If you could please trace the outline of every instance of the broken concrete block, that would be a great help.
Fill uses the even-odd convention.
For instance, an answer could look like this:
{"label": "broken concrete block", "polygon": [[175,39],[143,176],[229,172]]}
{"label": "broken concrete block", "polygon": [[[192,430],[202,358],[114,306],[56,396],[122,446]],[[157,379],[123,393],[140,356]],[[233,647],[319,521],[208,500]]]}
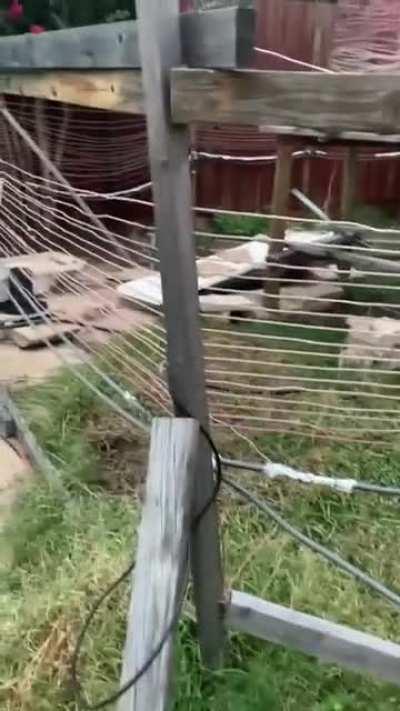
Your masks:
{"label": "broken concrete block", "polygon": [[40,346],[45,346],[50,342],[52,343],[61,341],[79,331],[80,327],[73,324],[68,324],[64,325],[56,324],[49,325],[45,324],[41,324],[36,326],[22,328],[13,330],[11,334],[12,340],[22,349],[30,348]]}
{"label": "broken concrete block", "polygon": [[400,368],[400,321],[389,317],[378,317],[351,316],[346,319],[349,330],[346,344],[340,355],[339,363],[340,367],[368,368],[378,364],[380,369],[392,370]]}

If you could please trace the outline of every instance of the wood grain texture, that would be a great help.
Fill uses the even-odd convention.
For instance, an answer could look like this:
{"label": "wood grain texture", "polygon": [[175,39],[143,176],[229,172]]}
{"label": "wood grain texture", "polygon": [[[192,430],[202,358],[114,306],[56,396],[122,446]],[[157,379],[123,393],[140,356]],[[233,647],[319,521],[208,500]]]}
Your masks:
{"label": "wood grain texture", "polygon": [[228,72],[208,70],[179,68],[172,71],[172,112],[174,121],[186,123],[201,121],[253,125],[267,125],[321,130],[332,137],[343,131],[372,132],[383,134],[400,133],[400,75],[356,74],[321,74],[310,72],[281,72],[244,71]]}
{"label": "wood grain texture", "polygon": [[137,23],[133,21],[125,21],[90,26],[52,31],[37,35],[27,34],[1,38],[0,43],[0,65],[3,71],[7,69],[83,69],[92,68],[103,69],[126,68],[140,68],[140,62]]}
{"label": "wood grain texture", "polygon": [[378,134],[373,132],[357,131],[339,131],[332,135],[332,140],[329,134],[322,130],[301,128],[266,125],[265,124],[258,126],[261,133],[286,135],[289,136],[297,136],[315,138],[320,148],[321,143],[331,144],[340,144],[352,142],[363,142],[379,147],[381,143],[397,144],[400,143],[400,134]]}
{"label": "wood grain texture", "polygon": [[306,614],[268,602],[244,593],[233,591],[231,603],[227,610],[226,623],[230,628],[249,634],[270,642],[287,646],[313,656],[326,663],[336,663],[344,667],[367,673],[400,686],[400,646],[365,633]]}
{"label": "wood grain texture", "polygon": [[[277,142],[277,160],[275,166],[273,189],[271,205],[271,213],[277,215],[286,215],[289,211],[289,205],[292,175],[293,155],[294,149],[290,141],[279,138]],[[279,301],[280,283],[277,278],[277,270],[272,266],[267,266],[264,285],[265,296],[264,303],[265,308],[269,310],[279,310]],[[271,221],[269,250],[268,255],[270,261],[274,261],[274,257],[284,250],[283,242],[287,226],[285,221],[276,219]]]}
{"label": "wood grain texture", "polygon": [[[396,261],[392,258],[381,258],[367,252],[359,252],[354,249],[350,251],[329,242],[329,235],[326,241],[321,235],[317,243],[315,243],[292,239],[290,244],[290,248],[297,252],[309,255],[318,258],[329,259],[345,268],[344,265],[348,265],[365,272],[376,272],[383,275],[394,274],[400,274],[400,261]],[[330,226],[335,229],[334,223]],[[279,260],[279,255],[274,259]],[[396,253],[392,255],[394,257]]]}
{"label": "wood grain texture", "polygon": [[[198,317],[199,306],[192,209],[192,191],[189,161],[189,132],[187,127],[172,125],[170,111],[170,70],[182,62],[179,26],[179,0],[137,0],[137,9],[140,20],[140,40],[146,105],[149,154],[155,206],[155,217],[167,334],[169,387],[177,415],[192,416],[208,429],[208,417],[202,340]],[[219,606],[223,593],[223,584],[216,507],[211,505],[193,534],[191,542],[191,559],[196,607],[199,624],[199,637],[204,661],[211,666],[220,662],[223,640],[223,630]],[[200,441],[195,490],[195,510],[200,512],[211,499],[215,488],[210,447],[203,436]]]}
{"label": "wood grain texture", "polygon": [[[27,34],[1,38],[0,43],[0,65],[2,70],[57,69],[136,69],[141,67],[138,36],[139,26],[138,21],[126,21],[47,32],[39,35]],[[179,20],[183,52],[183,63],[191,67],[205,67],[226,68],[250,66],[253,55],[255,14],[251,9],[223,8],[225,9],[182,14]]]}
{"label": "wood grain texture", "polygon": [[[182,602],[183,584],[188,557],[190,519],[193,478],[199,441],[199,425],[193,420],[159,418],[153,421],[145,501],[140,528],[133,591],[130,608],[121,684],[126,683],[145,663],[159,644]],[[170,679],[173,654],[173,636],[172,634],[151,667],[132,689],[122,696],[118,705],[118,711],[165,711],[169,706]]]}
{"label": "wood grain texture", "polygon": [[23,73],[0,73],[0,93],[40,98],[82,106],[124,112],[142,114],[144,110],[141,72],[132,70],[120,71],[58,71]]}

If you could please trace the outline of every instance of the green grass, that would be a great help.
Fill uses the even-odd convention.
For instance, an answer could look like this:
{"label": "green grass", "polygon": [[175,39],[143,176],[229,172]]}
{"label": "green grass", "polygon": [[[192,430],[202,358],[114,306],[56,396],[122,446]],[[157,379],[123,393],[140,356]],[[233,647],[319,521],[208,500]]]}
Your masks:
{"label": "green grass", "polygon": [[[60,471],[65,488],[61,491],[37,480],[21,500],[5,536],[12,555],[9,570],[1,579],[0,708],[9,711],[77,711],[68,686],[68,665],[80,625],[94,599],[123,569],[134,552],[134,535],[140,515],[137,483],[142,480],[148,444],[90,395],[79,383],[63,375],[21,398],[37,436]],[[231,636],[224,670],[214,674],[205,671],[200,664],[193,623],[187,618],[181,624],[177,644],[175,711],[216,711],[224,707],[229,711],[300,711],[395,710],[400,705],[400,690],[330,665],[324,667],[306,656],[240,635]],[[389,605],[297,544],[249,506],[223,491],[220,504],[227,585],[398,641],[400,635],[400,618]],[[397,553],[400,528],[398,501],[364,496],[348,497],[331,492],[276,482],[266,482],[254,477],[245,480],[251,488],[273,503],[293,524],[336,550],[395,589],[400,589],[400,560]],[[257,438],[255,443],[272,459],[319,472],[350,476],[385,483],[399,483],[400,449],[396,446],[379,455],[362,446],[321,445],[289,436],[269,436]],[[125,630],[128,590],[125,586],[107,603],[89,632],[82,660],[82,680],[92,702],[108,694],[117,683]],[[226,437],[220,444],[228,455],[253,457],[241,442]]]}

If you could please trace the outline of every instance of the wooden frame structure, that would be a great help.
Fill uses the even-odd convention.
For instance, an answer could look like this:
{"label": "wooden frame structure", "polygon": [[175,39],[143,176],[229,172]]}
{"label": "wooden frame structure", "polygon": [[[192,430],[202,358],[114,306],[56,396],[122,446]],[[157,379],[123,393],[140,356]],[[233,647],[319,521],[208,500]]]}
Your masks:
{"label": "wooden frame structure", "polygon": [[[400,75],[333,75],[297,72],[251,71],[253,13],[247,1],[242,8],[179,16],[179,0],[138,0],[139,21],[0,40],[0,92],[131,113],[147,113],[149,147],[168,340],[170,390],[178,417],[192,418],[204,429],[208,427],[208,419],[198,307],[188,154],[188,124],[203,121],[267,126],[282,136],[311,136],[317,138],[400,142]],[[134,618],[146,622],[142,650],[133,644],[130,625],[122,681],[133,675],[154,642],[153,623],[160,634],[170,623],[170,614],[179,603],[186,558],[185,539],[190,537],[190,554],[201,649],[205,663],[216,666],[221,661],[225,625],[348,667],[363,670],[394,683],[400,684],[400,646],[320,619],[234,592],[226,602],[219,545],[218,522],[214,501],[193,531],[187,522],[189,500],[193,516],[212,500],[214,487],[211,452],[197,425],[186,421],[155,427],[148,484],[150,500],[170,487],[174,506],[162,495],[161,525],[152,543],[168,557],[169,589],[158,589],[159,569],[150,576],[150,596],[140,593]],[[137,692],[128,693],[120,702],[120,711],[167,708],[171,651],[170,643],[158,657],[152,673],[143,678]],[[144,591],[140,578],[149,558],[146,552],[149,538],[155,536],[150,502],[144,510],[136,588]],[[286,192],[290,191],[289,170],[281,163],[273,195],[277,209],[283,209]],[[353,161],[349,156],[346,179],[351,193]],[[343,197],[343,209],[347,209],[352,194]],[[179,525],[170,530],[179,507]],[[170,467],[159,466],[162,453]],[[159,556],[153,562],[160,567],[164,563]],[[170,443],[162,443],[166,430]],[[284,161],[289,152],[281,147]],[[195,479],[190,485],[189,471]]]}

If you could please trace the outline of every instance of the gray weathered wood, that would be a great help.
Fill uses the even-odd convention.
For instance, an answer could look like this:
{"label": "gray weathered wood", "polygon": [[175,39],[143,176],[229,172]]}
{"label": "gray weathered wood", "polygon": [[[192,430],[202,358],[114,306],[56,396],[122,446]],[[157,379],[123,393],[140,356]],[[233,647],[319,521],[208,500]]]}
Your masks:
{"label": "gray weathered wood", "polygon": [[[140,670],[159,644],[181,605],[185,572],[187,567],[192,496],[199,437],[199,424],[193,420],[159,418],[153,422],[145,501],[140,528],[135,572],[121,682],[122,686]],[[173,654],[173,635],[171,635],[147,673],[138,681],[137,685],[122,696],[117,711],[165,711],[169,706],[170,679]]]}
{"label": "gray weathered wood", "polygon": [[[293,146],[290,140],[278,139],[277,150],[277,159],[275,169],[273,190],[271,206],[271,213],[274,215],[286,215],[289,211],[289,204],[291,185],[293,157]],[[272,266],[267,266],[264,286],[265,294],[264,306],[271,311],[279,310],[279,302],[280,282],[274,278],[276,275],[276,269]],[[271,224],[268,257],[272,262],[284,248],[283,242],[285,238],[286,224],[284,220],[277,219],[273,219]]]}
{"label": "gray weathered wood", "polygon": [[[179,65],[182,60],[179,31],[179,0],[138,0],[137,5],[140,22],[140,37],[143,71],[143,81],[146,97],[148,140],[155,207],[155,215],[168,343],[168,370],[170,390],[177,414],[193,417],[208,429],[208,419],[202,342],[199,321],[199,307],[191,199],[191,181],[189,165],[189,134],[186,127],[173,126],[170,117],[170,90],[169,83],[171,67]],[[219,662],[223,639],[223,630],[219,606],[223,593],[223,584],[216,507],[211,505],[192,536],[191,555],[195,599],[199,623],[200,642],[204,659],[209,665]],[[196,481],[195,509],[200,512],[213,495],[214,487],[211,451],[203,436],[200,443]]]}
{"label": "gray weathered wood", "polygon": [[[368,251],[359,252],[355,249],[351,250],[347,250],[337,242],[337,235],[319,236],[318,241],[312,242],[306,242],[293,238],[289,241],[291,250],[315,257],[329,258],[333,261],[339,262],[345,265],[350,265],[361,271],[372,272],[377,272],[385,274],[400,274],[400,262],[392,259],[387,259],[373,256],[373,249],[369,255]],[[391,256],[397,256],[396,251],[394,251]],[[279,262],[279,255],[276,259]]]}
{"label": "gray weathered wood", "polygon": [[344,667],[367,673],[400,686],[400,645],[371,635],[306,614],[268,602],[247,594],[233,591],[231,603],[228,607],[225,620],[228,627],[257,637],[270,642],[287,646],[316,657],[321,661],[327,663],[336,663]]}
{"label": "gray weathered wood", "polygon": [[[0,65],[3,71],[16,69],[24,71],[31,69],[133,69],[141,67],[138,37],[138,21],[125,21],[92,26],[52,31],[37,35],[27,34],[3,38],[0,41]],[[185,13],[180,19],[183,48],[183,62],[189,66],[225,68],[244,67],[249,66],[252,58],[254,41],[254,11],[247,9],[225,8],[201,13]]]}
{"label": "gray weathered wood", "polygon": [[373,132],[381,134],[400,133],[400,74],[383,75],[377,74],[322,74],[315,72],[303,72],[239,71],[231,73],[220,71],[175,68],[172,73],[172,111],[174,121],[185,123],[201,121],[256,125],[265,124],[272,125],[279,131],[279,126],[321,130],[326,134],[334,136],[343,131]]}
{"label": "gray weathered wood", "polygon": [[2,406],[6,409],[14,424],[14,431],[25,449],[28,458],[34,468],[42,473],[51,484],[55,484],[62,487],[60,475],[38,443],[28,424],[27,420],[11,396],[6,390],[2,390],[0,394],[0,399]]}
{"label": "gray weathered wood", "polygon": [[14,437],[16,433],[16,429],[14,421],[6,405],[2,396],[2,392],[0,390],[0,438],[6,439],[12,437]]}
{"label": "gray weathered wood", "polygon": [[11,69],[25,70],[32,69],[52,69],[59,68],[70,69],[77,68],[81,69],[94,68],[100,69],[127,68],[140,68],[137,22],[131,21],[123,22],[109,23],[100,25],[52,31],[37,35],[27,34],[1,38],[0,43],[0,65],[3,71]]}
{"label": "gray weathered wood", "polygon": [[255,15],[252,9],[230,8],[224,8],[200,13],[186,13],[181,16],[181,33],[183,60],[186,65],[193,67],[205,67],[224,68],[247,67],[251,66],[254,56]]}
{"label": "gray weathered wood", "polygon": [[[385,143],[394,144],[400,143],[400,134],[378,134],[373,132],[353,131],[338,131],[333,134],[332,139],[335,143],[352,142],[354,141],[375,144]],[[320,146],[321,143],[328,143],[330,140],[329,134],[322,130],[301,128],[290,126],[286,127],[282,126],[277,127],[263,124],[259,128],[261,133],[273,134],[277,133],[281,135],[296,136],[315,138]]]}
{"label": "gray weathered wood", "polygon": [[301,204],[309,209],[312,214],[316,216],[320,220],[329,221],[329,216],[310,199],[310,198],[297,188],[293,188],[291,191],[291,194],[298,199]]}

